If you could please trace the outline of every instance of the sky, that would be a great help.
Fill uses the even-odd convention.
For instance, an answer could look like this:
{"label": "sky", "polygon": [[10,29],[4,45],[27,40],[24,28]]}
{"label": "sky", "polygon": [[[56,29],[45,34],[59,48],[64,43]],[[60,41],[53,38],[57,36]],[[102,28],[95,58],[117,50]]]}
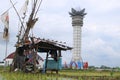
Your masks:
{"label": "sky", "polygon": [[[82,48],[81,55],[84,62],[88,61],[89,65],[98,66],[104,65],[112,67],[116,67],[116,66],[120,67],[120,61],[119,63],[120,57],[120,48],[119,50],[120,44],[120,4],[119,6],[120,0],[43,0],[39,11],[37,17],[38,15],[39,19],[35,25],[33,30],[34,36],[42,38],[66,42],[66,45],[73,47],[73,28],[71,24],[72,21],[70,16],[69,13],[71,10],[71,8],[80,9],[86,8],[84,9],[87,14],[84,19],[84,23],[82,29],[82,38],[81,36],[82,41],[81,50]],[[12,7],[9,11],[10,23],[9,27],[10,29],[10,34],[8,46],[7,50],[7,55],[16,50],[14,46],[16,42],[17,38],[16,37],[18,30],[18,21],[19,23],[18,17],[16,13]],[[12,6],[9,0],[1,0],[0,3],[0,15],[5,11]],[[1,41],[0,42],[0,61],[4,60],[5,54],[6,46],[5,42]],[[62,57],[63,55],[63,64],[66,60],[67,64],[69,64],[71,60],[72,56],[72,51],[65,51],[67,52],[63,52]],[[15,5],[16,9],[19,11],[23,4],[24,4],[24,0],[12,0],[14,3],[17,2]],[[4,31],[3,30],[3,25],[1,21],[0,22],[0,32]]]}

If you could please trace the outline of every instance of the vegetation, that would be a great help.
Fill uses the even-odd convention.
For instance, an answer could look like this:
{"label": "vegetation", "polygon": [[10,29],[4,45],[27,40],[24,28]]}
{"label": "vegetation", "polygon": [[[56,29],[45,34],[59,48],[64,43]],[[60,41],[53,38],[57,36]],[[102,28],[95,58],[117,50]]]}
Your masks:
{"label": "vegetation", "polygon": [[[9,72],[9,67],[3,68],[5,67],[0,67],[0,76],[2,76],[2,80],[120,80],[120,72],[112,71],[104,71],[88,70],[70,70],[72,69],[66,70],[62,70],[58,72],[60,73],[56,74],[55,72],[52,73],[49,71],[48,70],[46,74],[42,73],[32,73],[16,72]],[[5,70],[6,68],[6,72]]]}

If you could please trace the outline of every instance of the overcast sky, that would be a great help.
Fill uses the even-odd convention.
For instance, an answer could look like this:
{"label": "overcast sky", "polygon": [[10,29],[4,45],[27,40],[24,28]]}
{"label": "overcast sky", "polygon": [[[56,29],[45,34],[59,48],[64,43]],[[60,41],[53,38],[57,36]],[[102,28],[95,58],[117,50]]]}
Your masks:
{"label": "overcast sky", "polygon": [[[34,34],[34,36],[47,39],[62,41],[67,43],[67,45],[72,46],[73,42],[73,37],[72,32],[73,34],[73,28],[71,24],[71,18],[68,12],[70,12],[72,7],[76,9],[81,8],[81,9],[85,8],[85,11],[87,14],[84,19],[84,24],[82,28],[82,53],[81,55],[83,59],[83,61],[88,61],[89,65],[99,66],[104,65],[110,66],[113,67],[120,66],[120,61],[119,63],[120,57],[120,10],[120,0],[43,0],[41,7],[38,13],[39,20],[35,25],[33,30]],[[17,38],[16,37],[18,29],[18,18],[13,8],[12,7],[9,11],[10,23],[10,39],[8,45],[8,53],[6,54],[9,54],[14,51],[15,51],[15,47],[14,46],[16,42]],[[10,7],[11,7],[11,4],[9,0],[1,0],[0,3],[0,14],[1,14]],[[63,59],[63,64],[66,60],[67,64],[71,62],[70,61],[72,56],[72,51],[68,51],[63,54],[62,53]],[[5,56],[5,43],[1,41],[0,44],[0,60],[4,60],[3,59]],[[15,3],[16,2],[18,3],[14,6],[17,8],[18,12],[24,3],[24,0],[11,0]],[[3,25],[0,21],[0,32],[4,31],[3,30]]]}

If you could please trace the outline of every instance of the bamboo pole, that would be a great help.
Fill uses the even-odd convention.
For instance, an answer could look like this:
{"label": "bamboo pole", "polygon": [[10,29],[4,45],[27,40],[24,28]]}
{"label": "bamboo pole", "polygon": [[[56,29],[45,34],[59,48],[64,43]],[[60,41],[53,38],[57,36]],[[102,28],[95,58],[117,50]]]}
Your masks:
{"label": "bamboo pole", "polygon": [[38,12],[42,2],[42,0],[41,0],[35,13],[34,18],[35,18]]}
{"label": "bamboo pole", "polygon": [[48,57],[49,53],[47,52],[45,65],[45,74],[47,70],[47,69]]}
{"label": "bamboo pole", "polygon": [[25,28],[23,24],[19,14],[12,1],[10,0],[11,3],[14,9],[17,14],[22,26],[25,31]]}
{"label": "bamboo pole", "polygon": [[6,70],[7,63],[6,60],[7,54],[8,44],[8,40],[6,38],[6,44],[5,55],[5,59],[4,70]]}

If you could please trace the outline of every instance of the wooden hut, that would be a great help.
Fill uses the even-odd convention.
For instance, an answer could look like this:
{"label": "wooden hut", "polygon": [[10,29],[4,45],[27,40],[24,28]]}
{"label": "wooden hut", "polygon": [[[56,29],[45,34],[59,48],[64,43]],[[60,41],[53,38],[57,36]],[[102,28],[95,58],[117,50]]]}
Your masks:
{"label": "wooden hut", "polygon": [[[47,53],[44,67],[46,73],[47,70],[52,70],[53,72],[53,70],[57,72],[58,72],[58,69],[59,71],[62,67],[62,60],[61,56],[62,58],[61,51],[71,50],[73,48],[68,46],[67,46],[63,43],[57,41],[51,40],[42,39],[38,38],[34,38],[35,45],[36,45],[38,50],[37,51],[41,53],[43,52]],[[50,56],[50,57],[47,56],[51,55]]]}
{"label": "wooden hut", "polygon": [[[22,59],[19,65],[22,66],[19,68],[24,70],[25,67],[21,65],[24,64],[25,64],[26,67],[26,61],[23,61],[23,59],[26,60],[26,57],[23,56],[23,52],[28,51],[34,50],[32,53],[34,69],[32,70],[35,70],[36,60],[36,56],[37,52],[44,53],[48,54],[46,56],[46,58],[44,64],[43,71],[46,72],[48,70],[50,70],[58,72],[58,70],[61,70],[62,66],[62,58],[61,51],[71,50],[72,48],[68,46],[67,46],[64,44],[60,42],[52,40],[44,39],[43,39],[32,37],[32,41],[29,41],[29,40],[24,43],[24,45],[19,45],[18,49],[19,47],[20,49],[19,48],[20,52],[20,54],[18,50],[19,56],[17,57],[16,58],[20,59],[18,58]],[[18,46],[18,45],[19,44],[15,45]],[[51,55],[50,56],[50,57],[47,56]],[[17,59],[15,60],[19,61]],[[18,63],[17,61],[16,63]]]}

